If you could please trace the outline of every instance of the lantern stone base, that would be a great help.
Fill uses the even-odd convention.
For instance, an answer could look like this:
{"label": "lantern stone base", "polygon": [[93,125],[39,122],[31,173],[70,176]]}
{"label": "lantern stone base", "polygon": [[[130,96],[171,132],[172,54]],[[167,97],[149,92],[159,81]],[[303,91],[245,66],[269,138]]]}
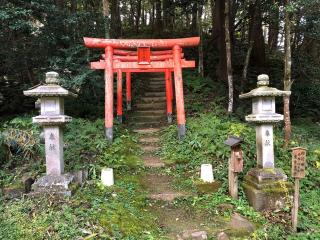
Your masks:
{"label": "lantern stone base", "polygon": [[62,175],[47,175],[37,180],[32,186],[32,191],[33,189],[32,195],[43,195],[48,194],[52,195],[65,196],[71,196],[74,190],[77,186],[78,185],[75,181],[75,176],[71,174],[66,174]]}
{"label": "lantern stone base", "polygon": [[271,210],[282,209],[285,205],[287,203],[292,201],[292,196],[293,188],[291,183],[287,182],[287,177],[281,169],[266,169],[254,168],[249,171],[245,177],[243,183],[244,191],[251,206],[255,209],[259,211],[266,210]]}

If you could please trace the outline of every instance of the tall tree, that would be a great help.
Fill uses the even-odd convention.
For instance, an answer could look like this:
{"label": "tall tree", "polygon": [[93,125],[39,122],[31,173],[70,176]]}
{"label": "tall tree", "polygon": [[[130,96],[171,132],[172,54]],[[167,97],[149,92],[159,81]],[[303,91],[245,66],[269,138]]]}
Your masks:
{"label": "tall tree", "polygon": [[110,15],[110,4],[109,0],[102,0],[102,2],[104,22],[105,38],[110,38],[110,27],[111,23],[110,25],[111,20]]}
{"label": "tall tree", "polygon": [[121,35],[121,27],[120,10],[120,3],[119,5],[120,0],[111,0],[111,14],[110,31],[110,37],[113,38],[119,38]]}
{"label": "tall tree", "polygon": [[252,58],[252,63],[256,66],[260,67],[264,67],[266,62],[265,50],[265,46],[263,33],[262,24],[262,13],[261,9],[262,5],[260,0],[255,0],[250,3],[249,8],[249,15],[250,19],[249,26],[249,39],[253,39]]}
{"label": "tall tree", "polygon": [[214,5],[213,16],[213,23],[214,23],[212,31],[213,42],[215,46],[216,46],[219,53],[219,60],[216,71],[218,77],[220,81],[225,82],[227,81],[227,77],[226,72],[227,74],[226,57],[226,51],[225,30],[224,16],[225,6],[225,1],[223,0],[216,0]]}
{"label": "tall tree", "polygon": [[198,7],[197,14],[197,23],[198,35],[200,38],[200,43],[198,49],[199,55],[198,68],[198,72],[203,78],[204,74],[203,57],[203,40],[202,35],[203,37],[202,31],[203,33],[202,26],[202,13],[203,5],[199,3],[197,3],[197,9]]}
{"label": "tall tree", "polygon": [[155,35],[161,35],[163,25],[162,24],[162,7],[161,0],[155,0],[156,19],[156,26],[155,31],[156,29],[155,33],[158,33]]}
{"label": "tall tree", "polygon": [[272,0],[273,4],[272,4],[269,16],[270,20],[268,21],[270,22],[269,26],[268,43],[268,47],[270,51],[274,51],[277,49],[279,30],[279,23],[280,25],[279,19],[280,21],[279,16],[280,14],[278,2],[276,0]]}
{"label": "tall tree", "polygon": [[230,28],[230,23],[229,19],[230,15],[230,0],[225,0],[225,9],[224,16],[225,28],[226,52],[226,57],[227,75],[229,92],[228,97],[229,95],[228,107],[228,111],[229,113],[233,112],[233,80],[232,71],[231,52],[231,47]]}
{"label": "tall tree", "polygon": [[[290,0],[285,0],[285,7],[284,11],[285,15],[285,24],[284,28],[285,32],[285,45],[284,66],[284,90],[286,91],[290,91],[291,89],[292,84],[291,75],[291,67],[292,63],[291,54],[291,24],[289,7],[290,3]],[[291,129],[290,108],[290,96],[285,96],[284,99],[284,110],[285,138],[284,136],[285,143],[285,147],[287,147],[290,139],[291,137]]]}
{"label": "tall tree", "polygon": [[173,27],[173,15],[174,9],[173,0],[163,0],[163,20],[164,28],[169,32],[171,32]]}

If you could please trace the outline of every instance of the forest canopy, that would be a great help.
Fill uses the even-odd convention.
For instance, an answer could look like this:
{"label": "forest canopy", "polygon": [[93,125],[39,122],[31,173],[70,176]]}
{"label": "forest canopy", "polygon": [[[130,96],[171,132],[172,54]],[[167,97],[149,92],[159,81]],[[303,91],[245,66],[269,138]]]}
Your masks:
{"label": "forest canopy", "polygon": [[[290,28],[290,39],[292,62],[292,113],[310,117],[318,116],[320,104],[318,97],[320,93],[319,71],[320,57],[320,0],[299,0],[295,1],[233,0],[228,1],[228,13],[225,10],[225,0],[204,0],[200,1],[188,0],[95,0],[88,1],[66,0],[38,0],[32,1],[10,0],[0,0],[0,10],[0,55],[1,59],[0,70],[0,114],[12,114],[26,111],[33,107],[32,100],[23,98],[22,90],[43,81],[44,72],[51,70],[59,72],[63,79],[65,86],[75,89],[80,95],[80,100],[92,106],[103,104],[103,84],[100,73],[91,71],[88,66],[89,60],[99,57],[97,52],[87,51],[83,45],[82,36],[101,37],[109,36],[113,38],[165,38],[201,36],[202,41],[198,49],[186,50],[186,56],[197,60],[200,74],[209,77],[213,83],[218,83],[224,85],[226,95],[228,86],[226,63],[225,14],[228,14],[233,77],[235,95],[235,107],[239,107],[236,95],[250,89],[255,85],[257,74],[266,73],[270,75],[271,83],[279,88],[283,88],[285,32],[285,13],[288,13]],[[85,113],[77,112],[80,116]]]}

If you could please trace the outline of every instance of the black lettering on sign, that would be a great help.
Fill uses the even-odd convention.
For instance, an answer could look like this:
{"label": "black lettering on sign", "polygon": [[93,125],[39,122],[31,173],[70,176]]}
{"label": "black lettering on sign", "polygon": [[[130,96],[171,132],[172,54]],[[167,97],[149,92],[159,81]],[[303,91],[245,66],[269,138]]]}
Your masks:
{"label": "black lettering on sign", "polygon": [[55,150],[55,144],[50,144],[49,147],[50,152],[51,151]]}
{"label": "black lettering on sign", "polygon": [[50,137],[49,138],[50,140],[54,140],[55,138],[53,133],[50,133]]}
{"label": "black lettering on sign", "polygon": [[270,140],[265,140],[265,146],[271,146],[271,144]]}

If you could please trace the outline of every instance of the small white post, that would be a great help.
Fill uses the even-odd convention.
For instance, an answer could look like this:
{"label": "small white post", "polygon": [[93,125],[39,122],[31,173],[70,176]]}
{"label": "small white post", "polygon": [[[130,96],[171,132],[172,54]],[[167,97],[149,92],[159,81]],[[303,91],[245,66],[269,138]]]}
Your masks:
{"label": "small white post", "polygon": [[101,181],[104,186],[110,186],[114,185],[114,180],[113,169],[111,168],[103,168],[101,171]]}
{"label": "small white post", "polygon": [[213,183],[212,182],[214,181],[212,165],[210,164],[202,164],[201,167],[201,179],[205,182]]}

